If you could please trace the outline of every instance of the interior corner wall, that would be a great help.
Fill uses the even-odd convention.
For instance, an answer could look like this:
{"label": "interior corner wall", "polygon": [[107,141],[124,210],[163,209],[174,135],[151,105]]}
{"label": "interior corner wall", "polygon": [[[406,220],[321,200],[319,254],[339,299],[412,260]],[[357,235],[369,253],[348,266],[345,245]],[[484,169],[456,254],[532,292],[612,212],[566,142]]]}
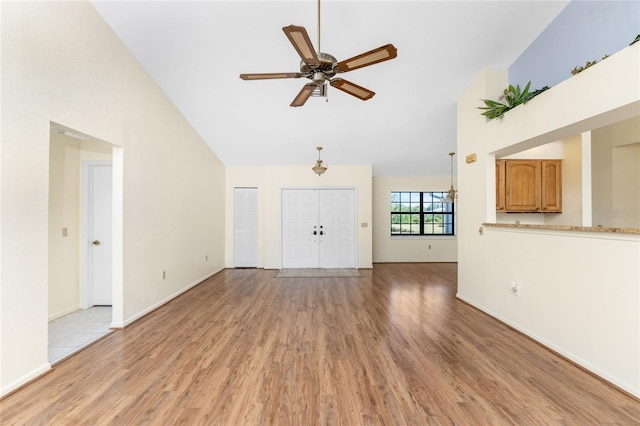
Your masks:
{"label": "interior corner wall", "polygon": [[[452,236],[390,236],[390,192],[395,191],[446,191],[450,185],[450,176],[440,177],[373,177],[373,263],[396,262],[457,262],[457,238]],[[456,224],[458,214],[456,202]]]}
{"label": "interior corner wall", "polygon": [[125,325],[224,268],[224,166],[162,92],[88,2],[0,2],[1,110],[0,222],[1,234],[0,289],[0,394],[4,395],[47,370],[48,277],[49,154],[50,122],[58,123],[112,144],[119,153],[122,149],[124,198],[122,202],[123,246],[124,258],[113,263],[123,264],[123,310],[120,320]]}
{"label": "interior corner wall", "polygon": [[[506,72],[498,70],[484,70],[458,102],[458,151],[460,158],[476,152],[478,161],[468,164],[458,164],[458,184],[461,195],[458,222],[458,297],[506,323],[635,396],[640,396],[640,235],[631,234],[483,227],[483,223],[495,222],[495,155],[508,155],[586,132],[636,116],[640,110],[640,43],[619,51],[606,60],[544,92],[526,104],[507,112],[503,118],[487,122],[478,111],[479,99],[494,98],[507,83]],[[516,296],[508,289],[512,281],[517,281],[520,291]]]}
{"label": "interior corner wall", "polygon": [[326,173],[321,176],[315,175],[309,165],[275,165],[264,167],[228,167],[226,175],[226,215],[227,233],[225,238],[226,248],[227,267],[233,267],[233,196],[235,187],[258,187],[258,222],[259,266],[268,269],[280,269],[282,265],[281,252],[281,190],[288,188],[355,188],[356,192],[357,257],[356,264],[358,268],[372,268],[372,167],[368,165],[330,165]]}

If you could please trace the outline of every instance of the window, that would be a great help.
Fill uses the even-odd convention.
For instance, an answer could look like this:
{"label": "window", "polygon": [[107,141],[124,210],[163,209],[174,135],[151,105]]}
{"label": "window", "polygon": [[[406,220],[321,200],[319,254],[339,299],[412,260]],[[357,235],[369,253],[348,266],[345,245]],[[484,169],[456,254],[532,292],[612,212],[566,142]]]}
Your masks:
{"label": "window", "polygon": [[391,220],[391,235],[454,235],[454,203],[444,202],[448,192],[391,192],[390,204]]}

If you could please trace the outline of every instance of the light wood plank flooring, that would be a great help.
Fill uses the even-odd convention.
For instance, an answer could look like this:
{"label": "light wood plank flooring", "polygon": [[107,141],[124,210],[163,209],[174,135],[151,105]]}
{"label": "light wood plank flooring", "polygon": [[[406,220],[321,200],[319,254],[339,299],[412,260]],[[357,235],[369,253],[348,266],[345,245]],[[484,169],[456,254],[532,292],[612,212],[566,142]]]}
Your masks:
{"label": "light wood plank flooring", "polygon": [[556,425],[639,424],[640,402],[615,389],[470,306],[455,298],[456,264],[376,264],[373,270],[362,270],[361,278],[276,278],[277,271],[251,270],[226,270],[125,329],[116,332],[57,365],[53,371],[0,402],[1,423],[8,425],[42,424],[61,425],[139,424],[160,425],[184,424],[205,425],[361,425]]}

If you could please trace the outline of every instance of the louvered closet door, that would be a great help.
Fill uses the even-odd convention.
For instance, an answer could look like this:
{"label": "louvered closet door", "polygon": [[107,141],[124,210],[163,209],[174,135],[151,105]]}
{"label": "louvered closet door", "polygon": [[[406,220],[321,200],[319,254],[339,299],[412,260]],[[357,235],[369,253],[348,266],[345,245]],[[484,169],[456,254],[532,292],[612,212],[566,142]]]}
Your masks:
{"label": "louvered closet door", "polygon": [[257,188],[235,188],[234,201],[234,267],[258,267],[258,231],[257,233],[258,224]]}

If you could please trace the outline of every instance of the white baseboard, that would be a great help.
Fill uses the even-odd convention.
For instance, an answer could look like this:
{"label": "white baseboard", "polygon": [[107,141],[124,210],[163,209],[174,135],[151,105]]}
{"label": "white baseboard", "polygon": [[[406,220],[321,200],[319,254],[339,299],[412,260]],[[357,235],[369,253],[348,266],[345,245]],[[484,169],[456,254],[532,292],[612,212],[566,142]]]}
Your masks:
{"label": "white baseboard", "polygon": [[21,377],[6,385],[3,385],[0,389],[0,397],[3,397],[40,376],[45,373],[51,369],[51,363],[46,363],[38,368]]}
{"label": "white baseboard", "polygon": [[80,305],[77,305],[77,306],[69,308],[51,315],[49,315],[48,320],[49,322],[62,317],[75,311],[81,309]]}
{"label": "white baseboard", "polygon": [[147,308],[135,315],[125,320],[122,324],[114,322],[110,323],[112,328],[123,328],[127,326],[151,312],[155,310],[189,290],[194,287],[200,284],[226,268],[223,267],[210,274],[197,280],[176,292],[170,295],[151,306]]}
{"label": "white baseboard", "polygon": [[535,334],[515,323],[505,318],[473,300],[466,297],[458,293],[456,297],[461,300],[476,308],[534,340],[543,346],[560,355],[570,361],[580,366],[606,381],[636,397],[640,398],[640,389],[637,388],[617,377],[615,377],[579,356]]}

